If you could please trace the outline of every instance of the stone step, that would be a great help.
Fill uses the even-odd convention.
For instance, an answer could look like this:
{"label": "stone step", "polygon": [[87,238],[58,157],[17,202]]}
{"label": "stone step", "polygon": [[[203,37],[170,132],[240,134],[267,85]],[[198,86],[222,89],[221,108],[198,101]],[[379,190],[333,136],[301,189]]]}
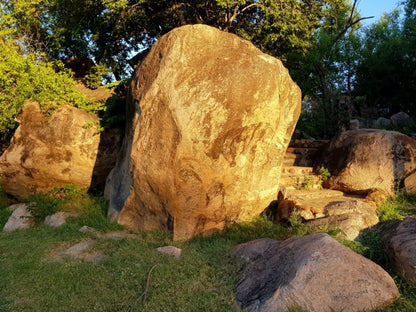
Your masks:
{"label": "stone step", "polygon": [[293,166],[284,166],[282,169],[282,176],[283,174],[298,175],[312,175],[313,173],[313,167],[309,167]]}
{"label": "stone step", "polygon": [[321,180],[319,176],[313,175],[291,175],[286,174],[282,175],[279,181],[279,185],[283,185],[287,188],[296,189],[301,189],[305,188],[310,189],[316,189],[321,188]]}
{"label": "stone step", "polygon": [[285,196],[285,201],[288,201],[292,207],[296,207],[301,216],[306,220],[309,220],[324,217],[326,213],[326,207],[331,203],[353,201],[361,201],[368,202],[364,196],[353,195],[344,193],[340,191],[325,189],[297,190],[299,189],[287,189]]}

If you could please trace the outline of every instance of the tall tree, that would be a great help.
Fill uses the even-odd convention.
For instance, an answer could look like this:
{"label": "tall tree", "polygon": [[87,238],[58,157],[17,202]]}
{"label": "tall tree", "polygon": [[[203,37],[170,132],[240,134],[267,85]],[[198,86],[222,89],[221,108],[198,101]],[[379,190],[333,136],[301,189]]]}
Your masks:
{"label": "tall tree", "polygon": [[[312,46],[314,32],[319,26],[326,9],[341,0],[200,0],[186,1],[162,0],[11,0],[1,8],[0,15],[7,16],[0,25],[0,31],[13,26],[19,36],[23,35],[31,40],[29,46],[37,49],[41,48],[52,57],[87,56],[94,57],[97,62],[102,62],[109,66],[116,74],[121,75],[125,69],[127,59],[132,51],[141,49],[150,45],[162,35],[175,27],[187,24],[204,23],[236,34],[251,41],[266,52],[286,60],[288,53],[306,53]],[[27,12],[21,8],[28,8]]]}
{"label": "tall tree", "polygon": [[416,39],[415,1],[407,1],[405,8],[405,19],[402,21],[397,10],[389,14],[385,14],[380,20],[366,31],[364,35],[364,43],[359,63],[357,69],[357,79],[355,85],[355,93],[364,96],[366,104],[377,108],[381,111],[387,114],[391,114],[400,110],[404,111],[414,116],[416,115],[415,107],[416,103],[414,96],[416,89],[416,51],[415,49]]}

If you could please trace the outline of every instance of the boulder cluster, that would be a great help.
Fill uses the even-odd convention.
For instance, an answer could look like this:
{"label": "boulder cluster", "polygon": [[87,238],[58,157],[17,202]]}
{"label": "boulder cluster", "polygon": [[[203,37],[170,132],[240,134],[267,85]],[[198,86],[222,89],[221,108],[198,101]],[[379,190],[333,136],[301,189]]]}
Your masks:
{"label": "boulder cluster", "polygon": [[[300,113],[301,91],[280,61],[263,53],[250,43],[234,35],[203,25],[189,25],[175,29],[159,39],[133,75],[126,107],[127,116],[124,140],[118,131],[97,132],[98,117],[64,104],[47,116],[42,112],[38,103],[27,102],[18,118],[19,126],[9,147],[0,158],[1,181],[3,190],[17,199],[27,199],[30,195],[68,184],[91,189],[101,188],[110,204],[109,213],[112,219],[133,230],[171,230],[175,240],[185,240],[225,229],[229,223],[244,221],[274,207],[275,221],[287,221],[295,211],[313,232],[340,228],[342,238],[357,240],[363,230],[379,223],[374,207],[397,191],[416,192],[416,141],[405,135],[392,131],[364,129],[344,132],[319,149],[320,157],[316,158],[305,152],[306,158],[300,162],[304,166],[312,160],[315,168],[324,168],[332,174],[323,186],[332,190],[320,190],[322,180],[315,191],[279,188],[279,181],[284,185],[293,178],[297,168],[284,169],[285,155]],[[262,239],[237,246],[232,253],[244,264],[236,289],[236,301],[247,311],[284,311],[295,308],[310,311],[368,311],[384,307],[400,295],[392,278],[379,266],[345,247],[326,234],[314,234],[281,241]],[[395,271],[411,281],[416,281],[416,218],[408,217],[404,221],[381,226],[383,244]],[[33,226],[28,203],[10,207],[13,213],[2,232],[8,232]],[[105,261],[106,255],[92,255],[85,252],[95,241],[83,241],[52,256],[56,262],[67,256],[99,262]],[[47,218],[46,224],[53,227],[64,225],[66,219],[78,216],[64,211]],[[182,257],[180,250],[168,245],[158,250],[178,259]],[[313,168],[302,167],[302,186],[307,184],[305,173],[312,173]]]}

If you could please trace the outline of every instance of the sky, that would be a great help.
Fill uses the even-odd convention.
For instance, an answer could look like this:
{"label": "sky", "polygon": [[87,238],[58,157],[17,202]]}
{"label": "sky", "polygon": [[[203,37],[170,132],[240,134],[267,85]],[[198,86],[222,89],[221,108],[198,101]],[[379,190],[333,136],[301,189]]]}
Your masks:
{"label": "sky", "polygon": [[358,5],[358,9],[362,17],[375,16],[375,18],[364,21],[363,24],[368,25],[378,21],[381,16],[382,16],[384,12],[390,12],[398,7],[400,0],[359,0]]}

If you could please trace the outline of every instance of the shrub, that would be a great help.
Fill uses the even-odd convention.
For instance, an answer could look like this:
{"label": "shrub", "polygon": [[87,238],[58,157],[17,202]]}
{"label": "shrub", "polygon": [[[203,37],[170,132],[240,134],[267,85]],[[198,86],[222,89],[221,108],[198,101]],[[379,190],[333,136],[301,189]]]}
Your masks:
{"label": "shrub", "polygon": [[[5,41],[0,38],[0,138],[0,142],[6,141],[12,136],[13,132],[17,125],[14,119],[23,107],[25,101],[31,99],[40,103],[43,110],[48,111],[65,102],[73,105],[77,107],[84,107],[88,105],[88,101],[84,95],[73,88],[75,81],[69,76],[68,71],[63,70],[63,65],[58,62],[53,63],[45,60],[45,55],[22,51],[13,41]],[[56,72],[56,69],[61,71]]]}
{"label": "shrub", "polygon": [[88,88],[92,89],[96,89],[100,87],[105,75],[108,75],[110,72],[108,68],[104,65],[100,63],[99,65],[94,66],[90,69],[85,77],[85,83]]}

